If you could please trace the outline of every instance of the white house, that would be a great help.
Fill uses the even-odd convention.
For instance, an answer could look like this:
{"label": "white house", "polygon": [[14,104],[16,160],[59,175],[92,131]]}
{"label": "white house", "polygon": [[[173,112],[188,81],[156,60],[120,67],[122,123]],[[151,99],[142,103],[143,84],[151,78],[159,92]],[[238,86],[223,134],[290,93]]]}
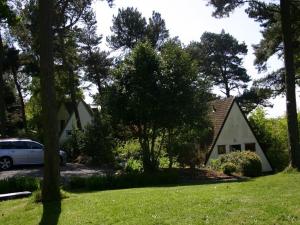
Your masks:
{"label": "white house", "polygon": [[[69,102],[65,102],[60,105],[58,111],[58,116],[59,136],[59,142],[62,143],[70,137],[72,129],[76,128],[77,126],[76,119],[72,104]],[[77,103],[77,107],[79,114],[80,121],[83,128],[85,127],[92,122],[93,116],[93,112],[89,105],[87,105],[82,99]]]}
{"label": "white house", "polygon": [[209,165],[211,159],[215,159],[224,154],[234,151],[250,150],[256,152],[260,158],[262,163],[262,171],[265,172],[272,171],[272,167],[264,151],[261,147],[246,117],[242,111],[240,107],[234,98],[231,97],[226,99],[220,100],[216,100],[211,103],[212,108],[211,117],[214,129],[213,139],[209,147],[209,151],[207,156],[206,165]]}

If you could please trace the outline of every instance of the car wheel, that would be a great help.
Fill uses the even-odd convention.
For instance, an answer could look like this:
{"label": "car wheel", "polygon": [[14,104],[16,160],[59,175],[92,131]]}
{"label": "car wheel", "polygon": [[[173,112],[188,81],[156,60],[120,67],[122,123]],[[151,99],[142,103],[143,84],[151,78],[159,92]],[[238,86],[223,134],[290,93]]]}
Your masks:
{"label": "car wheel", "polygon": [[2,157],[0,160],[0,169],[2,170],[6,170],[10,169],[13,165],[13,162],[11,158],[7,157]]}

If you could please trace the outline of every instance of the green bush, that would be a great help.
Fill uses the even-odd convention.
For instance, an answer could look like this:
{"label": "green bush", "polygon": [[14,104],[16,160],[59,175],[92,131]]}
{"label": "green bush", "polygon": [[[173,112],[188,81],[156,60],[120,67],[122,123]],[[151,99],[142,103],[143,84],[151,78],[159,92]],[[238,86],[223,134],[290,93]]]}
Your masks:
{"label": "green bush", "polygon": [[67,153],[67,157],[69,160],[73,160],[75,159],[84,151],[85,143],[84,138],[85,140],[85,136],[84,132],[79,130],[73,129],[71,132],[71,136],[59,147],[62,149]]}
{"label": "green bush", "polygon": [[224,174],[230,175],[235,172],[237,171],[237,169],[236,165],[230,162],[226,163],[225,162],[222,166],[222,170]]}
{"label": "green bush", "polygon": [[251,177],[255,177],[261,175],[262,169],[262,165],[259,156],[253,152],[249,151],[246,151],[242,152],[242,157],[243,159],[240,166],[241,167],[241,171],[243,175]]}
{"label": "green bush", "polygon": [[0,180],[0,194],[7,193],[15,192],[28,191],[35,191],[39,189],[40,187],[40,183],[39,179],[35,178],[27,177],[16,177],[14,178],[9,178],[2,180]]}
{"label": "green bush", "polygon": [[68,190],[101,190],[118,189],[139,187],[154,186],[160,185],[177,184],[179,181],[179,177],[178,173],[171,171],[162,171],[154,173],[133,173],[118,175],[97,176],[85,177],[72,177],[65,188]]}
{"label": "green bush", "polygon": [[137,173],[142,172],[143,168],[142,162],[139,160],[135,160],[137,159],[130,158],[127,162],[125,167],[125,171],[129,173]]}
{"label": "green bush", "polygon": [[245,176],[249,176],[251,177],[258,176],[261,174],[262,170],[262,165],[259,157],[256,153],[249,151],[243,151],[239,152],[232,152],[228,154],[225,154],[220,157],[211,164],[213,169],[223,171],[223,169],[224,165],[229,164],[229,163],[235,165],[236,169],[236,172],[238,172]]}

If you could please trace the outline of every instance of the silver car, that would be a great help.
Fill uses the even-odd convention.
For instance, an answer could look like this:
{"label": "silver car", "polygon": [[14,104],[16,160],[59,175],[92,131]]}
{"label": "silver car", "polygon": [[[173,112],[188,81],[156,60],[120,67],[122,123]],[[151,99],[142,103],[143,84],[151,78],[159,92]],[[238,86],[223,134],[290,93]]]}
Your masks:
{"label": "silver car", "polygon": [[[43,164],[44,160],[44,154],[43,145],[35,141],[28,139],[0,139],[0,170],[6,170],[10,169],[14,165],[26,165]],[[66,153],[63,151],[59,151],[61,165],[66,163]]]}

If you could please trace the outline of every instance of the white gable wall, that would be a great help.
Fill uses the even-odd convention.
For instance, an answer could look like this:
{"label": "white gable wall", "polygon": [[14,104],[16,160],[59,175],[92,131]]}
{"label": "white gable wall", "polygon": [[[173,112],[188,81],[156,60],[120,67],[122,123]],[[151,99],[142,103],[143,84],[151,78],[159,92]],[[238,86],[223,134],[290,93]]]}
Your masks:
{"label": "white gable wall", "polygon": [[272,169],[262,150],[250,128],[236,102],[234,102],[230,112],[227,118],[219,136],[212,151],[208,161],[208,165],[211,159],[216,159],[219,157],[218,152],[218,145],[226,145],[226,153],[230,153],[230,145],[236,145],[240,144],[242,150],[246,150],[245,147],[245,143],[255,143],[256,151],[260,158],[262,163],[262,171],[265,172],[272,171]]}
{"label": "white gable wall", "polygon": [[[78,105],[78,110],[81,123],[83,128],[85,127],[92,122],[92,116],[81,100]],[[77,128],[75,113],[72,113],[71,117],[68,121],[65,128],[61,134],[59,140],[60,143],[62,143],[67,140],[70,136],[69,134],[70,132],[73,128]]]}

